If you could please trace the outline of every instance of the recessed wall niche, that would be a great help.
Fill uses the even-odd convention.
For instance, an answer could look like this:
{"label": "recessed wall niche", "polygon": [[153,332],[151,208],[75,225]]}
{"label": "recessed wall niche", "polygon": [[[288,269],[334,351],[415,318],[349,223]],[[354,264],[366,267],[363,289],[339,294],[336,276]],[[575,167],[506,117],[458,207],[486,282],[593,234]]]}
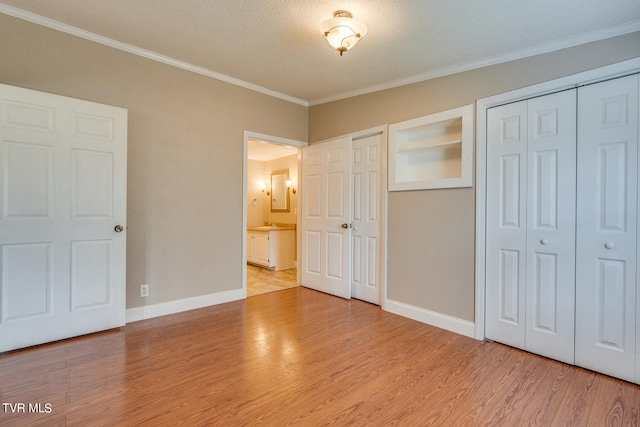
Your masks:
{"label": "recessed wall niche", "polygon": [[389,191],[416,190],[442,188],[471,187],[473,170],[473,117],[474,109],[472,104],[465,106],[389,125]]}

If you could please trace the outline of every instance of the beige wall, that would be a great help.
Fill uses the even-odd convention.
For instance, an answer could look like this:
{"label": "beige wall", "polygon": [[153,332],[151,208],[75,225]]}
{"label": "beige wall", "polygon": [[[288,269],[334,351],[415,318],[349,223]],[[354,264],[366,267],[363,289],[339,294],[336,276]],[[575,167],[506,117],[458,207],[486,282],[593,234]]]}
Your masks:
{"label": "beige wall", "polygon": [[290,205],[291,207],[289,212],[272,213],[270,207],[270,198],[264,194],[259,187],[259,183],[265,183],[269,189],[270,183],[270,176],[273,171],[289,169],[289,178],[295,183],[297,189],[298,165],[298,155],[295,154],[267,161],[249,160],[247,170],[247,226],[264,225],[264,222],[271,222],[289,224],[297,224],[297,194],[290,193]]}
{"label": "beige wall", "polygon": [[[400,192],[388,193],[388,238],[387,293],[389,298],[408,304],[470,321],[474,320],[474,293],[475,195],[473,188]],[[309,142],[315,142],[384,124],[389,124],[472,103],[479,99],[640,56],[640,32],[507,63],[311,107],[309,113]]]}
{"label": "beige wall", "polygon": [[[392,123],[467,104],[482,98],[593,68],[640,56],[640,32],[547,54],[397,88],[307,108],[143,58],[0,14],[0,82],[126,108],[129,112],[128,187],[127,304],[128,308],[241,288],[242,192],[243,132],[247,130],[288,139],[318,141],[385,124]],[[474,320],[474,189],[455,189],[389,193],[388,234],[388,295],[392,299],[464,319]],[[138,298],[138,284],[151,283],[151,298]]]}
{"label": "beige wall", "polygon": [[[298,157],[297,153],[292,155],[283,157],[267,162],[267,173],[269,178],[272,172],[275,171],[289,169],[289,177],[297,186],[298,178]],[[297,224],[297,215],[296,211],[297,207],[297,191],[295,195],[290,191],[290,209],[288,213],[283,212],[277,213],[271,212],[270,206],[267,206],[265,211],[266,221],[270,222],[292,224]]]}
{"label": "beige wall", "polygon": [[[76,37],[0,14],[0,82],[126,108],[129,112],[128,179],[127,308],[242,288],[242,260],[241,253],[243,200],[243,139],[245,130],[301,141],[307,140],[307,108],[130,54]],[[138,297],[138,284],[150,283],[151,296],[145,300]]]}
{"label": "beige wall", "polygon": [[266,220],[266,214],[269,204],[269,197],[264,193],[260,187],[261,183],[268,186],[268,182],[266,178],[268,175],[266,162],[258,160],[248,160],[247,165],[247,226],[258,226],[263,225]]}

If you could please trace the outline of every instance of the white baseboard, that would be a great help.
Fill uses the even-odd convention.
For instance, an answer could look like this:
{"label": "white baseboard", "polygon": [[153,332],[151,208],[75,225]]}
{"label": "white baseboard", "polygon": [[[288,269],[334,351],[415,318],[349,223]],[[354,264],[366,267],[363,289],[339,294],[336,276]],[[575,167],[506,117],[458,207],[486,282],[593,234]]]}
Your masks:
{"label": "white baseboard", "polygon": [[387,311],[424,323],[443,329],[466,336],[471,338],[475,338],[475,323],[443,314],[389,299],[385,299],[383,307]]}
{"label": "white baseboard", "polygon": [[145,306],[131,308],[126,310],[126,323],[138,321],[200,308],[243,299],[244,297],[242,288],[237,290],[226,291],[178,300],[161,303]]}

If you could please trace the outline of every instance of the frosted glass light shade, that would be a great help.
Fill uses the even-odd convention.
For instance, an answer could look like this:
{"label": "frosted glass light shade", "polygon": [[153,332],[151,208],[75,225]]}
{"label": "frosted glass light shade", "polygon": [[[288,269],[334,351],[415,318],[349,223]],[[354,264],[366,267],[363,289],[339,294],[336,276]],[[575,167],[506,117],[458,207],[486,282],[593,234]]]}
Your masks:
{"label": "frosted glass light shade", "polygon": [[358,21],[354,20],[349,12],[345,11],[338,11],[334,13],[334,18],[324,21],[320,26],[320,30],[331,48],[339,52],[342,57],[344,52],[349,50],[366,35],[367,29],[365,25]]}

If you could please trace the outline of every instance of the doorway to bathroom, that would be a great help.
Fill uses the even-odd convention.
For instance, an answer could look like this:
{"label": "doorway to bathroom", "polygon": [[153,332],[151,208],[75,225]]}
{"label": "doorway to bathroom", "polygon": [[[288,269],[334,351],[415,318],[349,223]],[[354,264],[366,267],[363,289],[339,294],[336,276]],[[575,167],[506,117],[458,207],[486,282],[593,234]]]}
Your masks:
{"label": "doorway to bathroom", "polygon": [[308,145],[304,142],[289,140],[245,131],[244,199],[243,260],[243,289],[248,297],[295,287],[300,285],[299,266],[299,201],[300,193],[298,183],[300,167],[300,148]]}

